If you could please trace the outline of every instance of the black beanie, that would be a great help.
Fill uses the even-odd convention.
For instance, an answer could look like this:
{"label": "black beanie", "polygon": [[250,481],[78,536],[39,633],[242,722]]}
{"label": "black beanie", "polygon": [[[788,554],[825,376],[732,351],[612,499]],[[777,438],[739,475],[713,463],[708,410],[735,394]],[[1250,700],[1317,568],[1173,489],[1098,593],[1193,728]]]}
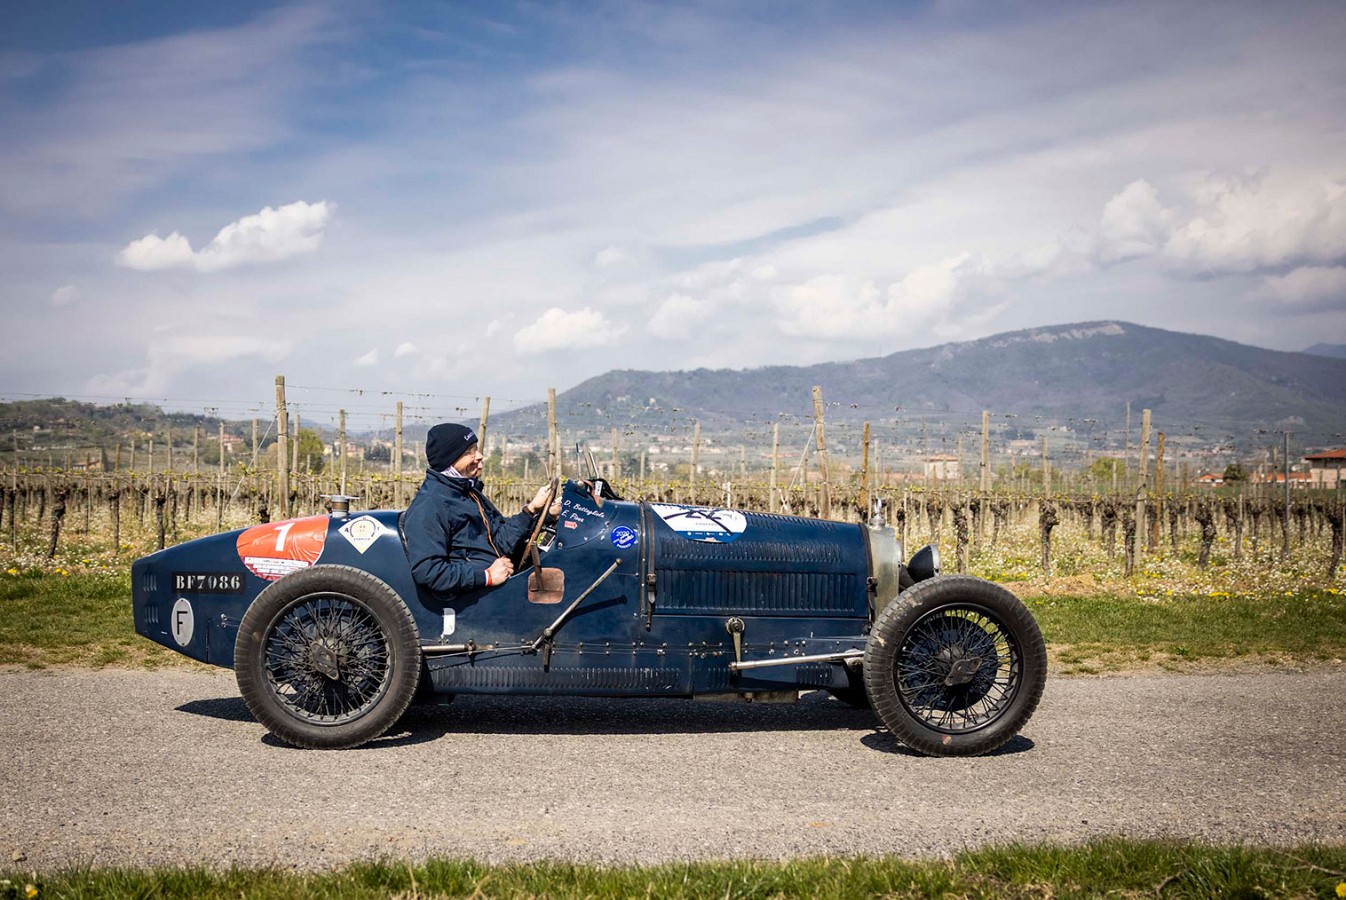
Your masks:
{"label": "black beanie", "polygon": [[473,444],[477,443],[477,437],[469,427],[455,423],[442,423],[432,427],[428,432],[425,447],[428,466],[435,471],[442,472],[454,464]]}

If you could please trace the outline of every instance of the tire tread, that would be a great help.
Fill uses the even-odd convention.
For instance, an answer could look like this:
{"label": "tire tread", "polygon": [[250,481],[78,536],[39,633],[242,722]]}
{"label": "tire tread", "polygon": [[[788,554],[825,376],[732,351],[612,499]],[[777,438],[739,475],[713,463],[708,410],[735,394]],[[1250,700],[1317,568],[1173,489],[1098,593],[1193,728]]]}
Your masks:
{"label": "tire tread", "polygon": [[[306,749],[349,749],[379,737],[399,720],[415,696],[422,668],[417,625],[405,603],[385,582],[364,570],[342,565],[318,565],[288,575],[265,588],[250,605],[241,622],[235,648],[235,674],[240,692],[252,715],[276,737],[289,744]],[[263,637],[280,611],[300,595],[325,591],[348,594],[366,603],[382,625],[393,627],[388,637],[393,649],[393,676],[386,695],[368,713],[353,722],[324,726],[295,720],[273,697],[259,663]]]}

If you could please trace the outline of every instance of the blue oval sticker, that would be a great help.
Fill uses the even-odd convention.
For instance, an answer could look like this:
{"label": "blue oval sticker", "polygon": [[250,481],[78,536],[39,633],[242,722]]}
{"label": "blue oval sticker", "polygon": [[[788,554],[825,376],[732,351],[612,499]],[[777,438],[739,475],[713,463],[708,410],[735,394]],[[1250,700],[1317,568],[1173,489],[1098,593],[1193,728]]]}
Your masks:
{"label": "blue oval sticker", "polygon": [[624,526],[620,526],[613,529],[610,536],[611,541],[614,546],[620,549],[626,549],[635,545],[637,541],[637,533],[631,528]]}

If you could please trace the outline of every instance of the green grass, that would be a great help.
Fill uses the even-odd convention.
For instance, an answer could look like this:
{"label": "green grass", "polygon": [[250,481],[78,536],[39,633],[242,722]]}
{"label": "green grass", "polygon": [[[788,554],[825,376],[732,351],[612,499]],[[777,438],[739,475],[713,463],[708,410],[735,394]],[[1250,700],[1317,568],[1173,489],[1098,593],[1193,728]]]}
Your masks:
{"label": "green grass", "polygon": [[60,665],[106,666],[111,665],[154,667],[181,657],[134,634],[129,572],[110,574],[46,574],[31,570],[16,575],[0,573],[0,665],[21,665],[32,668]]}
{"label": "green grass", "polygon": [[672,864],[615,868],[554,863],[490,865],[454,860],[432,860],[416,865],[393,861],[358,864],[328,872],[305,874],[262,869],[69,870],[39,877],[10,872],[0,894],[22,897],[30,883],[42,898],[293,898],[440,897],[668,898],[885,897],[1163,897],[1167,898],[1250,897],[1333,897],[1346,879],[1346,847],[1314,846],[1280,850],[1108,839],[1079,847],[1004,847],[961,853],[949,860],[906,860],[895,858],[816,858],[782,862],[752,861]]}
{"label": "green grass", "polygon": [[[1157,665],[1177,669],[1191,664],[1256,659],[1290,663],[1346,659],[1346,594],[1325,590],[1305,590],[1287,595],[1158,597],[1150,596],[1030,596],[1024,599],[1041,626],[1060,671],[1080,674]],[[0,665],[20,665],[32,668],[63,665],[147,667],[188,662],[182,657],[133,633],[129,576],[126,572],[53,574],[30,569],[16,574],[0,573]]]}
{"label": "green grass", "polygon": [[1310,589],[1289,596],[1177,597],[1054,596],[1025,598],[1057,660],[1069,672],[1126,668],[1155,661],[1169,665],[1202,661],[1226,661],[1250,658],[1303,662],[1346,659],[1346,594]]}

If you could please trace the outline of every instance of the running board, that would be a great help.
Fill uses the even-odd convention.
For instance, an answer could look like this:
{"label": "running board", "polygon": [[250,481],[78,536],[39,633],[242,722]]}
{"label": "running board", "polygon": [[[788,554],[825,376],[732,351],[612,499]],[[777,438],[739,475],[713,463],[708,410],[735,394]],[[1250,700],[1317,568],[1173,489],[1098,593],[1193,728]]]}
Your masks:
{"label": "running board", "polygon": [[738,672],[760,668],[818,662],[827,662],[844,663],[862,658],[865,652],[861,650],[853,649],[833,653],[787,657],[772,659],[741,662],[729,662],[728,667],[731,672]]}

